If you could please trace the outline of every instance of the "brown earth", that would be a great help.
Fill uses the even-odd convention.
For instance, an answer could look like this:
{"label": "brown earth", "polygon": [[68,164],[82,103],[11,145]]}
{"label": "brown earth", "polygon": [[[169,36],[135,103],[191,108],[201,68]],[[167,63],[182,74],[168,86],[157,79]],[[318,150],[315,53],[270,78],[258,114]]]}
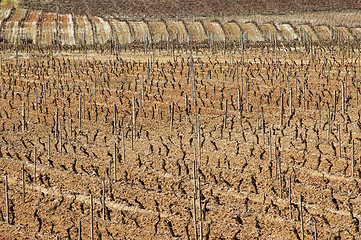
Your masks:
{"label": "brown earth", "polygon": [[179,0],[175,1],[163,0],[159,1],[147,0],[101,0],[103,1],[89,0],[75,1],[67,0],[59,1],[61,0],[47,1],[29,1],[25,0],[23,5],[27,8],[38,9],[49,11],[56,11],[58,6],[60,12],[65,13],[73,12],[77,14],[89,14],[103,17],[110,16],[153,16],[157,17],[162,16],[210,16],[233,15],[268,14],[278,14],[320,11],[331,10],[358,9],[361,7],[360,1],[356,1],[348,0],[344,1],[336,0],[322,0],[318,1],[304,0],[287,0],[283,1],[273,0],[266,1],[262,0],[196,0]]}
{"label": "brown earth", "polygon": [[[122,53],[120,61],[113,62],[113,57],[91,53],[86,57],[78,54],[54,56],[19,54],[24,57],[16,61],[13,54],[4,53],[1,67],[0,124],[0,232],[4,238],[32,239],[77,238],[80,220],[83,239],[90,239],[90,195],[94,195],[94,239],[195,239],[193,198],[195,199],[197,228],[199,233],[201,221],[203,239],[302,239],[300,215],[303,221],[305,239],[312,239],[316,223],[318,239],[355,239],[359,236],[361,167],[359,146],[361,137],[358,99],[359,93],[359,49],[350,52],[316,48],[312,54],[281,49],[277,51],[246,50],[243,56],[238,51],[226,56],[196,53],[194,57],[194,84],[189,54],[175,53],[174,57],[164,52],[147,55],[136,53]],[[5,197],[5,175],[8,175],[9,219],[7,213]],[[22,197],[22,163],[25,169],[25,202]],[[105,208],[102,207],[102,179],[105,183]],[[196,150],[197,162],[195,184],[193,172]],[[79,101],[80,97],[82,120],[79,124]],[[195,116],[195,99],[197,103],[198,126]],[[134,108],[136,115],[135,128],[132,119]],[[114,103],[117,107],[114,129]],[[26,123],[23,127],[23,103]],[[50,155],[48,155],[48,135],[50,140]],[[300,214],[300,195],[303,206]],[[185,105],[186,94],[190,105]],[[354,158],[351,150],[354,142]],[[173,103],[174,116],[170,110]],[[238,102],[238,88],[241,98]],[[341,83],[346,85],[343,92]],[[292,109],[290,100],[292,90]]]}

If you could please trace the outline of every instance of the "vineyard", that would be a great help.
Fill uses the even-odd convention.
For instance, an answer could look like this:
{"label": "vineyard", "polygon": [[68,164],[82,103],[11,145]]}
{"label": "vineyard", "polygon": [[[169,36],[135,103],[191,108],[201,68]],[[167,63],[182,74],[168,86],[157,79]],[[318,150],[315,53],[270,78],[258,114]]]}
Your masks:
{"label": "vineyard", "polygon": [[124,20],[117,18],[105,18],[87,15],[62,14],[55,12],[47,12],[39,10],[29,10],[3,6],[0,10],[0,40],[9,47],[24,48],[37,46],[46,47],[57,45],[59,49],[77,49],[86,47],[100,49],[109,44],[111,48],[125,49],[141,46],[145,49],[168,49],[172,47],[183,48],[193,44],[208,49],[220,48],[221,44],[225,48],[234,48],[238,45],[260,45],[282,42],[287,45],[292,44],[298,44],[340,41],[353,41],[361,38],[361,27],[355,26],[316,25],[308,23],[301,23],[297,21],[289,22],[273,22],[261,21],[257,22],[234,19],[222,20],[217,19],[181,20],[166,19],[156,20]]}
{"label": "vineyard", "polygon": [[[115,17],[129,16],[133,17],[152,16],[170,17],[179,16],[222,16],[237,15],[282,14],[289,13],[312,12],[329,11],[334,10],[338,11],[343,10],[353,10],[360,9],[361,5],[360,1],[350,0],[320,0],[316,1],[308,0],[300,0],[296,1],[290,0],[285,0],[281,1],[275,0],[262,1],[256,0],[189,0],[181,1],[163,0],[159,1],[145,0],[104,0],[100,1],[92,0],[73,1],[69,0],[41,0],[37,1],[23,0],[23,7],[30,9],[43,9],[46,11],[54,11],[57,7],[61,13],[66,13],[73,12],[80,15],[89,14],[99,16],[117,16]],[[16,0],[12,2],[20,2]]]}
{"label": "vineyard", "polygon": [[361,176],[361,120],[359,104],[361,65],[360,28],[346,25],[340,26],[316,25],[294,22],[272,22],[204,20],[170,19],[153,20],[126,20],[96,16],[2,7],[0,11],[1,42],[0,51],[0,236],[9,239],[357,239],[360,235],[361,190],[359,183]]}

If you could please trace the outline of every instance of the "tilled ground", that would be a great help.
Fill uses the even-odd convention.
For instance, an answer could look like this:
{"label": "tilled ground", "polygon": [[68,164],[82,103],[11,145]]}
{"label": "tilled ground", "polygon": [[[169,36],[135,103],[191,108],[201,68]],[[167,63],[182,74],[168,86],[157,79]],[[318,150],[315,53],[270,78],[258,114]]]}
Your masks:
{"label": "tilled ground", "polygon": [[29,8],[40,9],[48,11],[54,11],[58,8],[60,12],[69,13],[73,12],[79,14],[89,14],[99,16],[158,16],[210,16],[231,15],[268,14],[280,14],[300,12],[306,12],[328,10],[355,9],[361,8],[359,1],[343,0],[344,1],[337,0],[319,1],[301,0],[297,1],[285,0],[281,2],[276,0],[265,1],[249,0],[218,0],[178,1],[160,0],[156,1],[144,0],[105,0],[101,1],[91,0],[76,1],[64,0],[62,1],[56,0],[50,1],[25,1],[21,4]]}
{"label": "tilled ground", "polygon": [[[240,55],[226,56],[193,55],[192,62],[188,54],[174,57],[163,55],[123,55],[119,62],[108,56],[90,55],[86,59],[82,56],[32,56],[18,59],[3,57],[1,66],[0,153],[2,186],[8,177],[9,215],[6,208],[5,187],[0,188],[0,222],[1,236],[23,239],[77,238],[80,228],[82,239],[91,239],[91,196],[93,196],[94,239],[195,239],[201,233],[204,239],[302,239],[300,204],[302,200],[302,217],[305,239],[313,238],[316,226],[319,239],[333,238],[356,239],[359,234],[360,190],[360,123],[358,97],[359,60],[351,54],[340,60],[338,52],[317,51],[313,56],[298,52],[259,52],[255,50],[246,51],[245,60]],[[25,196],[23,200],[22,164],[24,166]],[[103,183],[105,206],[103,210]]]}

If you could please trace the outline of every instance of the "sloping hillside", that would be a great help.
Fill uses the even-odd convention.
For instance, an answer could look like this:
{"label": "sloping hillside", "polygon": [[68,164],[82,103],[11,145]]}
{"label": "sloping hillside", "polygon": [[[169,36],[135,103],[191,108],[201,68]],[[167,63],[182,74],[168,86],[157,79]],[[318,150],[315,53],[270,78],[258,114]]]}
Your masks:
{"label": "sloping hillside", "polygon": [[199,16],[230,15],[267,14],[279,14],[295,12],[334,10],[355,9],[361,8],[361,4],[359,1],[349,0],[342,1],[340,0],[321,0],[317,1],[305,0],[286,0],[282,1],[274,0],[186,0],[160,0],[156,1],[150,0],[101,0],[103,1],[89,0],[73,1],[69,0],[39,1],[34,1],[24,0],[24,7],[34,9],[42,9],[48,11],[54,11],[58,8],[60,12],[73,12],[77,14],[81,14],[88,13],[92,15],[103,16],[111,15],[114,16],[171,16],[186,16],[195,15]]}

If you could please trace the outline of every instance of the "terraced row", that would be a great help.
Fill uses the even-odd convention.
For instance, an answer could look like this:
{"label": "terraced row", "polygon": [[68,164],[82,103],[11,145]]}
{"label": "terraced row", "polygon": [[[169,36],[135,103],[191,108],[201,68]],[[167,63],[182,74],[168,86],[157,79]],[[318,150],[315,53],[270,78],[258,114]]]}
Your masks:
{"label": "terraced row", "polygon": [[112,18],[108,19],[92,16],[82,16],[70,14],[58,14],[54,12],[45,12],[36,10],[16,9],[12,7],[1,7],[0,14],[1,40],[6,43],[31,43],[45,46],[57,43],[67,46],[102,45],[112,43],[127,45],[139,43],[150,43],[157,44],[173,42],[181,43],[193,42],[206,44],[234,42],[242,42],[247,41],[253,43],[278,41],[289,42],[310,40],[315,41],[330,41],[342,37],[349,40],[361,39],[361,28],[349,28],[342,26],[331,27],[327,26],[313,26],[305,24],[300,25],[288,23],[276,24],[272,23],[258,24],[254,22],[240,23],[235,21],[223,22],[218,20],[206,21],[163,20],[159,21],[131,21]]}

